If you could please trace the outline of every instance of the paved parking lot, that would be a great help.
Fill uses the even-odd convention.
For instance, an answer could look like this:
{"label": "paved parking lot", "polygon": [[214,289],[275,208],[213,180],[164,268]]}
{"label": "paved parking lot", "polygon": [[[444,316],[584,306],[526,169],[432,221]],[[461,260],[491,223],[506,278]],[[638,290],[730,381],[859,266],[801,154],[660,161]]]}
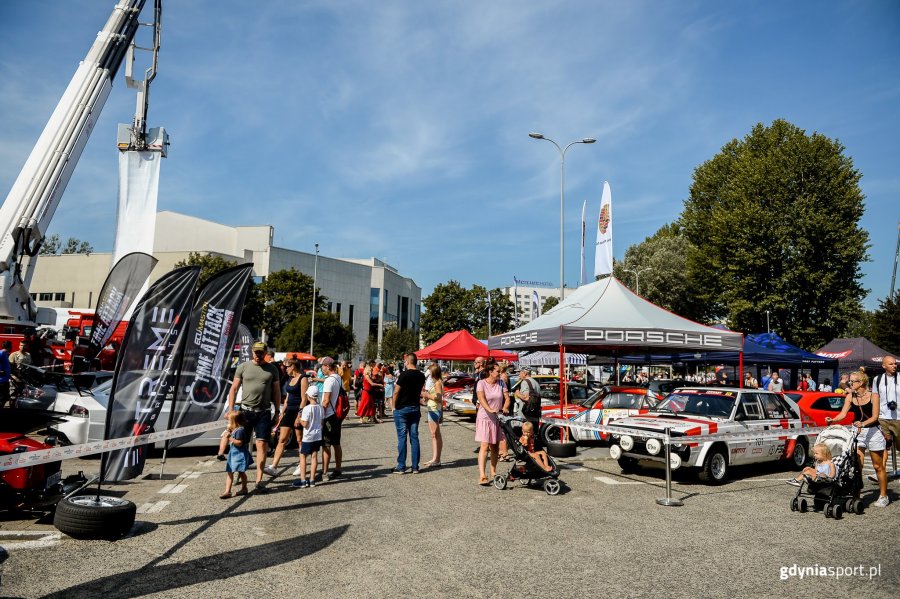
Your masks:
{"label": "paved parking lot", "polygon": [[[5,517],[0,523],[0,543],[10,549],[0,594],[15,597],[182,597],[245,596],[408,597],[412,595],[467,597],[546,596],[703,597],[820,596],[893,597],[900,579],[900,559],[896,541],[900,528],[900,482],[891,483],[892,506],[833,521],[818,513],[798,514],[788,510],[792,489],[783,482],[790,474],[771,467],[735,471],[735,481],[721,487],[708,487],[687,476],[675,481],[675,496],[684,499],[684,507],[660,507],[655,500],[665,495],[662,469],[624,477],[604,449],[590,447],[565,464],[563,493],[553,498],[542,491],[514,486],[503,492],[476,484],[474,424],[450,417],[444,427],[446,446],[443,467],[416,475],[389,475],[397,451],[392,425],[345,424],[345,479],[298,491],[290,488],[295,453],[282,463],[284,475],[273,480],[267,493],[220,501],[224,464],[208,457],[215,452],[178,452],[166,465],[177,480],[139,480],[109,487],[140,506],[133,533],[119,542],[79,541],[55,533],[50,523],[34,519]],[[66,461],[66,470],[96,471],[98,459]],[[430,456],[430,439],[422,426],[423,461]],[[795,567],[818,567],[800,579]],[[159,472],[159,459],[155,454],[147,471]],[[874,501],[874,487],[867,483],[866,502]],[[24,538],[20,532],[52,535],[44,538]]]}

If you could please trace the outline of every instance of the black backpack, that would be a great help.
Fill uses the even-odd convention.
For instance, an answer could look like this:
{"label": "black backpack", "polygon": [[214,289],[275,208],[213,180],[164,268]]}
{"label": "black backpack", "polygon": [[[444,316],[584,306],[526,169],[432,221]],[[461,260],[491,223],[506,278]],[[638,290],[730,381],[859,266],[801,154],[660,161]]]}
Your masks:
{"label": "black backpack", "polygon": [[527,386],[528,390],[528,396],[522,409],[523,415],[527,417],[535,417],[540,416],[541,410],[541,396],[539,391],[535,392],[535,388],[539,388],[539,383],[530,378],[523,380],[521,384]]}

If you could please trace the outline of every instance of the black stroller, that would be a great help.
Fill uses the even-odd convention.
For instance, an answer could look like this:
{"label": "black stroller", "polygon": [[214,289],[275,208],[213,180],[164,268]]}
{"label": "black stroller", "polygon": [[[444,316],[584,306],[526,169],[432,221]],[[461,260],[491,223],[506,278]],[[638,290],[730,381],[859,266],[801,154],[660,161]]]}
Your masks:
{"label": "black stroller", "polygon": [[543,469],[528,453],[519,441],[522,433],[521,428],[525,420],[522,416],[508,416],[498,415],[499,421],[509,447],[513,450],[515,458],[506,475],[498,474],[494,477],[493,484],[496,489],[501,490],[505,489],[508,482],[518,480],[525,486],[532,486],[533,482],[541,483],[544,490],[548,495],[556,495],[561,491],[560,470],[558,464],[548,455],[548,460],[553,469],[549,472]]}
{"label": "black stroller", "polygon": [[853,497],[863,486],[861,472],[857,456],[857,429],[849,430],[842,426],[835,425],[827,428],[816,437],[816,444],[822,443],[828,446],[834,458],[835,472],[835,479],[805,476],[790,504],[792,511],[807,512],[811,506],[816,511],[823,511],[827,518],[840,519],[844,513],[862,514],[864,509],[863,502]]}

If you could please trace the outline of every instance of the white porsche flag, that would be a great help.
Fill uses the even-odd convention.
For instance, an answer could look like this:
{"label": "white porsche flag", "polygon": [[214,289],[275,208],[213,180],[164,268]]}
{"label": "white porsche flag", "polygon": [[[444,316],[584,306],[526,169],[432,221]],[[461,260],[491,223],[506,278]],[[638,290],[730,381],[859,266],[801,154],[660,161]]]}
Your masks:
{"label": "white porsche flag", "polygon": [[581,232],[580,275],[579,285],[584,285],[586,282],[587,276],[585,255],[586,235],[586,208],[587,202],[586,199],[583,203],[581,226]]}
{"label": "white porsche flag", "polygon": [[601,200],[600,214],[598,220],[594,276],[598,277],[612,274],[613,270],[613,253],[612,240],[613,230],[612,223],[611,192],[608,182],[604,182]]}

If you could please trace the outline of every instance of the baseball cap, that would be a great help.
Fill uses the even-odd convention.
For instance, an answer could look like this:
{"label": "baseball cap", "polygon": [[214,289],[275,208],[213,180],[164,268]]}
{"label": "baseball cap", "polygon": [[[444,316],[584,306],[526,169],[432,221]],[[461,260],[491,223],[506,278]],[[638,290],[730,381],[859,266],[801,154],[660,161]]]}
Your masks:
{"label": "baseball cap", "polygon": [[257,341],[259,342],[255,342],[252,346],[252,351],[265,351],[267,348],[267,344],[261,341]]}
{"label": "baseball cap", "polygon": [[326,357],[322,358],[321,363],[324,366],[330,366],[334,364],[335,362],[333,358],[329,357]]}
{"label": "baseball cap", "polygon": [[316,399],[317,399],[319,394],[319,390],[317,385],[310,385],[306,392],[306,395],[311,398]]}

